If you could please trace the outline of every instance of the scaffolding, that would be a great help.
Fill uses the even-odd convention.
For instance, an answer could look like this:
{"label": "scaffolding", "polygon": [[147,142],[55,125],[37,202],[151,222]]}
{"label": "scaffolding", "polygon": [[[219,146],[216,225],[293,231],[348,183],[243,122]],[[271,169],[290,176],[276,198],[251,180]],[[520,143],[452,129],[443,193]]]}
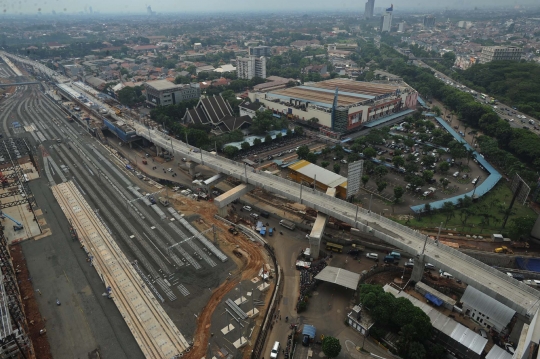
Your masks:
{"label": "scaffolding", "polygon": [[2,230],[0,228],[0,328],[0,358],[28,358],[32,357],[33,348],[27,334],[28,328],[17,282],[16,273],[13,267],[7,241]]}

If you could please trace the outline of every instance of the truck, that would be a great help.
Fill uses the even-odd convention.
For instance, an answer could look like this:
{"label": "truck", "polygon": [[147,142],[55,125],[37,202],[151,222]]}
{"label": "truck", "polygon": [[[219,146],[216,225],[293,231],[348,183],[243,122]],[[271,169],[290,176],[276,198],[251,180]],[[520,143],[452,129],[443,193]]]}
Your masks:
{"label": "truck", "polygon": [[361,252],[365,250],[365,247],[360,245],[352,244],[352,247],[354,247],[347,252],[347,253],[352,256],[358,256],[360,253]]}
{"label": "truck", "polygon": [[293,230],[294,230],[296,226],[295,223],[292,222],[288,220],[283,219],[281,220],[280,220],[279,224],[284,227],[292,231]]}
{"label": "truck", "polygon": [[167,198],[159,197],[159,201],[164,207],[168,207],[170,203],[168,199]]}
{"label": "truck", "polygon": [[494,249],[494,252],[497,253],[513,254],[513,251],[507,247],[506,246],[502,246]]}
{"label": "truck", "polygon": [[118,108],[116,107],[112,107],[112,109],[115,113],[117,116],[121,116],[122,115],[122,111]]}

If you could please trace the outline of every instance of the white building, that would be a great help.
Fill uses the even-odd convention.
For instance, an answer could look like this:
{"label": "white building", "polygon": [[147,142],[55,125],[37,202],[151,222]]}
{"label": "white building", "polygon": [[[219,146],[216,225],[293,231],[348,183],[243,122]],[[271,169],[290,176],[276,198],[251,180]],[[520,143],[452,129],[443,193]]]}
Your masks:
{"label": "white building", "polygon": [[237,57],[236,62],[236,66],[237,74],[238,78],[247,79],[252,79],[253,77],[257,77],[266,78],[266,57],[250,56],[246,58]]}
{"label": "white building", "polygon": [[479,63],[484,64],[493,61],[520,61],[523,54],[523,49],[518,47],[512,46],[484,46],[481,53]]}
{"label": "white building", "polygon": [[393,10],[393,5],[389,8],[387,8],[385,13],[382,17],[381,15],[381,20],[380,31],[383,32],[390,32],[392,24]]}
{"label": "white building", "polygon": [[497,332],[500,332],[509,324],[516,312],[512,309],[494,299],[471,286],[467,286],[464,294],[461,299],[463,305],[463,313],[466,315],[471,317],[472,319],[488,329],[492,329]]}
{"label": "white building", "polygon": [[201,93],[199,84],[178,85],[166,80],[157,80],[145,83],[146,95],[146,102],[154,106],[165,106],[179,103],[179,102],[187,100],[200,98]]}

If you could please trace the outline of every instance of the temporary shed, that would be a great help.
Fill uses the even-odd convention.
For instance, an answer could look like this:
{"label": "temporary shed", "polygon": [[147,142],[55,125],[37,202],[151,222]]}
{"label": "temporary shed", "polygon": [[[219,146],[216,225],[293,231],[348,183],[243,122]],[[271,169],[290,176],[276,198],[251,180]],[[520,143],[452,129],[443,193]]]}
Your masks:
{"label": "temporary shed", "polygon": [[315,279],[340,285],[350,289],[356,290],[360,279],[360,274],[349,271],[339,268],[327,266],[315,277]]}

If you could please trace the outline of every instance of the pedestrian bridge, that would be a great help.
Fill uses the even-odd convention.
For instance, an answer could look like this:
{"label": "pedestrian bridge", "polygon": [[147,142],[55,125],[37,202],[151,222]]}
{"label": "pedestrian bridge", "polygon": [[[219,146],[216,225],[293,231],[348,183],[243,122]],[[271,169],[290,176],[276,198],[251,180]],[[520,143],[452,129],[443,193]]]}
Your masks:
{"label": "pedestrian bridge", "polygon": [[368,211],[355,205],[318,191],[313,191],[294,182],[256,170],[246,165],[203,151],[193,152],[193,148],[156,130],[152,130],[138,123],[130,122],[138,135],[144,137],[159,147],[174,150],[174,155],[187,158],[191,161],[207,166],[217,172],[236,178],[244,183],[261,188],[307,206],[351,225],[359,231],[382,240],[423,261],[427,261],[499,301],[530,320],[535,314],[539,306],[540,293],[534,289],[485,264],[443,244],[437,243],[419,232],[384,217]]}

